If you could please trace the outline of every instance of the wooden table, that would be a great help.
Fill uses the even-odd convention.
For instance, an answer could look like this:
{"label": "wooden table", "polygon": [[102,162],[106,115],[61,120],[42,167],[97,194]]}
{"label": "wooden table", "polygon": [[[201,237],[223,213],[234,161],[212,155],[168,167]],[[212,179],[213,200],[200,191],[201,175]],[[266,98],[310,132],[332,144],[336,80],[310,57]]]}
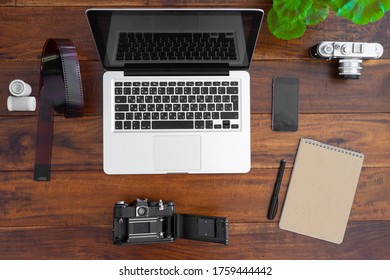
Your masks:
{"label": "wooden table", "polygon": [[[201,175],[108,176],[102,170],[102,69],[84,13],[87,8],[100,6],[149,7],[242,7],[261,8],[268,12],[272,4],[271,0],[203,1],[188,0],[178,1],[148,0],[73,1],[23,0],[0,0],[0,164],[0,259],[390,259],[390,13],[377,23],[358,27],[332,13],[324,23],[309,28],[301,39],[285,41],[273,37],[264,23],[251,67],[251,116],[252,170],[247,174]],[[287,159],[287,167],[280,196],[282,205],[300,137],[307,137],[365,153],[365,159],[343,244],[337,245],[278,229],[280,210],[273,221],[267,220],[266,215],[280,160]],[[8,83],[17,77],[33,85],[33,95],[37,96],[38,88],[41,50],[46,38],[71,38],[78,49],[85,97],[86,115],[79,119],[66,119],[59,115],[55,118],[52,179],[49,183],[32,181],[35,156],[37,113],[7,112]],[[112,218],[114,202],[121,200],[131,201],[138,197],[176,202],[177,212],[229,217],[230,246],[179,239],[174,243],[117,247],[112,244]],[[365,61],[361,80],[342,80],[337,75],[337,61],[321,61],[308,57],[308,48],[324,40],[380,42],[386,51],[381,59]],[[299,132],[294,133],[276,133],[271,130],[271,89],[272,77],[277,76],[299,76],[301,83]]]}

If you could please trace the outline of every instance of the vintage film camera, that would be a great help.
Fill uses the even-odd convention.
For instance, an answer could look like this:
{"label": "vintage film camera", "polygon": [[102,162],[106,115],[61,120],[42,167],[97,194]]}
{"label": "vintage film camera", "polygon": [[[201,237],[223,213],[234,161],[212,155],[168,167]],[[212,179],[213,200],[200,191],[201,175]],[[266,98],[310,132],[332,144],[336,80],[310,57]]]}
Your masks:
{"label": "vintage film camera", "polygon": [[313,46],[310,50],[310,55],[314,58],[328,59],[339,58],[339,74],[342,78],[347,79],[359,79],[361,74],[362,64],[362,59],[377,59],[381,57],[383,53],[383,48],[381,44],[375,43],[344,42],[325,41]]}
{"label": "vintage film camera", "polygon": [[172,202],[164,202],[161,200],[158,202],[151,202],[146,199],[137,199],[130,204],[126,204],[124,201],[117,202],[114,207],[113,234],[113,243],[117,245],[142,244],[155,243],[174,242],[176,238],[182,238],[210,242],[222,243],[228,245],[228,218],[188,215],[175,213],[175,204]]}

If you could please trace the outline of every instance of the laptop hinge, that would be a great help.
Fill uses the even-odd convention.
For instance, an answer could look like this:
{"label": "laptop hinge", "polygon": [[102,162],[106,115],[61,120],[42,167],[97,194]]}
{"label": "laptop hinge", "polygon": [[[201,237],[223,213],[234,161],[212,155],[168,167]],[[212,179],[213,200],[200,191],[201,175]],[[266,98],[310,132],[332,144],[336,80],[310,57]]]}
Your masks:
{"label": "laptop hinge", "polygon": [[125,64],[124,69],[124,75],[127,76],[200,76],[198,75],[207,76],[229,76],[229,67],[228,63],[191,63],[159,64],[149,63],[147,64]]}

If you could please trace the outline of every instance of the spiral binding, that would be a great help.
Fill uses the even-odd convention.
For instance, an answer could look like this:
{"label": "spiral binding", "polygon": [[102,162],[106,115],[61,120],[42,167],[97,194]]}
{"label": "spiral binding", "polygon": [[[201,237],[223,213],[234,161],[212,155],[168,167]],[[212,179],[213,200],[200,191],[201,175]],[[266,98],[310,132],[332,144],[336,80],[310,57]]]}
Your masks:
{"label": "spiral binding", "polygon": [[364,156],[363,154],[358,152],[345,149],[334,146],[327,144],[314,140],[306,138],[304,138],[305,143],[316,146],[322,148],[337,152],[352,156],[360,158],[363,158]]}

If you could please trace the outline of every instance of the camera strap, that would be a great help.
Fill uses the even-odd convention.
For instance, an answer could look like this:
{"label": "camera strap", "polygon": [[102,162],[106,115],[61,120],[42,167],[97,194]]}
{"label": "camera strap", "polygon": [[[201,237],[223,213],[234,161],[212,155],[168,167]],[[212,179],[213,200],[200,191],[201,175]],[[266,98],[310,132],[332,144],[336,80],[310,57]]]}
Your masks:
{"label": "camera strap", "polygon": [[79,117],[83,115],[84,108],[82,84],[78,59],[76,49],[71,40],[67,39],[48,39],[45,44],[42,51],[39,92],[39,110],[36,155],[34,174],[34,181],[50,181],[52,148],[53,142],[53,134],[54,112],[64,114],[65,118]]}

